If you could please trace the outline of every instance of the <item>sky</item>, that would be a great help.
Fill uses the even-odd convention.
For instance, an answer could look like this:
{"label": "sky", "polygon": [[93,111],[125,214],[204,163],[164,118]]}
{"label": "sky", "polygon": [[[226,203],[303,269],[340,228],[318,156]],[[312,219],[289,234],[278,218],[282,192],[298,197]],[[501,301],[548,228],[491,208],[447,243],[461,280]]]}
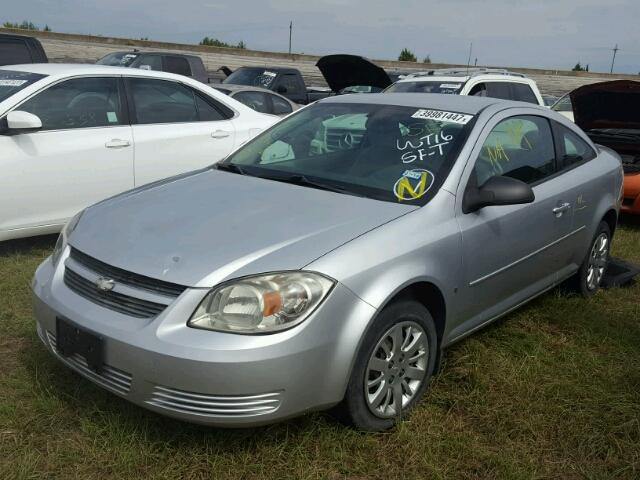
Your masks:
{"label": "sky", "polygon": [[466,64],[471,42],[473,46],[471,61],[483,65],[559,69],[570,69],[578,62],[589,65],[591,71],[610,71],[613,47],[618,44],[614,73],[640,73],[640,0],[630,0],[317,0],[313,1],[269,0],[127,0],[1,0],[0,22],[29,20],[40,26],[49,25],[54,31],[157,40],[196,44],[205,36],[214,37],[230,43],[245,42],[248,48],[273,51],[288,51],[289,22],[293,21],[292,52],[313,54],[348,53],[361,55],[374,59],[395,59],[403,48],[409,48],[421,60],[428,55],[433,62]]}

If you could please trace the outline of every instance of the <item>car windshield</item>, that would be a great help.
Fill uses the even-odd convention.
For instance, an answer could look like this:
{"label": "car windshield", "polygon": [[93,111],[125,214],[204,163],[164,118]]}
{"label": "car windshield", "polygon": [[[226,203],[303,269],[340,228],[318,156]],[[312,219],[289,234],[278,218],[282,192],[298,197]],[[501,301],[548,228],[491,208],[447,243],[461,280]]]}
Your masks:
{"label": "car windshield", "polygon": [[140,54],[135,53],[123,52],[118,52],[109,54],[97,61],[97,64],[111,66],[122,66],[126,67],[130,66],[139,55]]}
{"label": "car windshield", "polygon": [[276,72],[261,68],[240,68],[224,79],[222,83],[253,86],[257,86],[267,88],[272,84],[277,75]]}
{"label": "car windshield", "polygon": [[45,77],[45,75],[38,74],[27,72],[23,72],[8,70],[4,70],[0,69],[0,102],[6,99],[35,82]]}
{"label": "car windshield", "polygon": [[447,81],[401,81],[390,86],[384,91],[389,92],[416,93],[428,93],[451,94],[459,94],[463,86],[463,82]]}
{"label": "car windshield", "polygon": [[416,205],[424,205],[433,197],[443,183],[466,140],[473,119],[472,115],[415,107],[331,102],[314,104],[287,118],[257,137],[220,164],[217,168],[244,174],[391,202]]}

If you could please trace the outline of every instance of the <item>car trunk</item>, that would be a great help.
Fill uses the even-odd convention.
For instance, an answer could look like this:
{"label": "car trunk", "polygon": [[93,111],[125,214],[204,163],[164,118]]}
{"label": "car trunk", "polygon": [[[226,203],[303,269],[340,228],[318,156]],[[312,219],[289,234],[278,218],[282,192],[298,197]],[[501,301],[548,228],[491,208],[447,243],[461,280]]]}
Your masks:
{"label": "car trunk", "polygon": [[625,80],[618,80],[587,85],[574,90],[570,95],[573,107],[575,123],[582,128],[593,141],[614,150],[622,157],[625,173],[640,172],[640,82]]}

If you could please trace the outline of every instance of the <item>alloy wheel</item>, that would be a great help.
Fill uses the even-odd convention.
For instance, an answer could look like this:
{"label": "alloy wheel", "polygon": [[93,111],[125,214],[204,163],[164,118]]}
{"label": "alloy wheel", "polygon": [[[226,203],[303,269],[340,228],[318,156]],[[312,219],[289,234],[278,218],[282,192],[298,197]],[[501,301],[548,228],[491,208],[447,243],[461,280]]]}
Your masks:
{"label": "alloy wheel", "polygon": [[589,258],[586,280],[587,289],[591,291],[595,290],[600,284],[604,275],[608,260],[609,244],[609,238],[606,232],[601,232],[594,242],[590,253]]}
{"label": "alloy wheel", "polygon": [[402,409],[406,407],[420,389],[425,379],[429,352],[428,339],[424,329],[418,323],[411,321],[404,321],[392,326],[380,339],[373,350],[367,365],[364,381],[364,388],[367,405],[373,414],[381,418],[390,418],[400,415]]}

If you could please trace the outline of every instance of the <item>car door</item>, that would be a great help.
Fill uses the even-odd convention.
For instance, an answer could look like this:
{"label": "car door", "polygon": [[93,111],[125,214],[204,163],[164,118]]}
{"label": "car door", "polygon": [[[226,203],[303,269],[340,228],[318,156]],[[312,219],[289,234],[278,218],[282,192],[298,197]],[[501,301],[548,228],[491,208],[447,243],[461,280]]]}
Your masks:
{"label": "car door", "polygon": [[556,157],[551,126],[545,117],[524,114],[507,116],[503,114],[487,125],[466,169],[468,176],[461,184],[457,197],[461,203],[467,189],[481,186],[492,176],[509,176],[531,184],[536,200],[531,204],[486,207],[472,213],[465,213],[459,207],[457,217],[463,240],[464,281],[460,288],[463,322],[458,328],[461,333],[474,328],[554,285],[563,266],[558,261],[561,242],[569,241],[572,226],[571,209],[566,206],[568,199],[563,183],[556,175]]}
{"label": "car door", "polygon": [[39,131],[0,137],[2,172],[0,179],[0,230],[61,224],[86,206],[133,187],[133,138],[123,100],[124,96],[120,77],[79,77],[58,82],[35,95],[13,108],[14,111],[26,111],[39,117],[43,125]]}
{"label": "car door", "polygon": [[572,230],[574,234],[572,242],[565,242],[561,245],[560,258],[562,265],[566,265],[566,271],[560,273],[566,276],[576,270],[584,259],[584,252],[576,245],[586,245],[590,242],[592,233],[589,229],[600,220],[594,218],[597,202],[602,192],[610,189],[610,178],[594,173],[594,169],[588,164],[598,156],[594,149],[576,133],[557,122],[553,121],[557,153],[559,174],[565,186],[566,196],[566,203],[570,204],[573,215]]}
{"label": "car door", "polygon": [[177,81],[149,78],[131,77],[126,79],[135,144],[135,184],[140,185],[181,173],[210,165],[222,159],[231,152],[235,141],[235,131],[233,122],[229,119],[233,113],[214,99]]}

